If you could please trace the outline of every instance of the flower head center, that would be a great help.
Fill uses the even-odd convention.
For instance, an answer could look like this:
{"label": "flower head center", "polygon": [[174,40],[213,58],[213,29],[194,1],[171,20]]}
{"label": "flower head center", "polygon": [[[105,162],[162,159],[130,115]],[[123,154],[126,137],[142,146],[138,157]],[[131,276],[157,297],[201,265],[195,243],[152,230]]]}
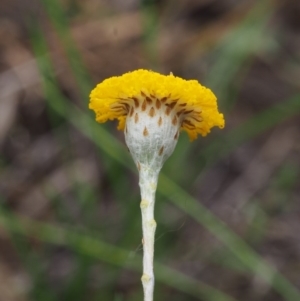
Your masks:
{"label": "flower head center", "polygon": [[95,111],[97,122],[105,122],[108,120],[118,119],[119,123],[118,129],[125,129],[125,125],[127,117],[132,117],[138,108],[141,112],[147,111],[150,117],[157,115],[158,110],[163,110],[165,116],[172,116],[174,123],[178,122],[180,125],[180,129],[186,131],[192,141],[199,135],[206,136],[214,126],[224,128],[224,119],[223,114],[219,113],[215,96],[211,90],[203,86],[197,80],[187,80],[177,77],[172,74],[168,75],[162,75],[153,71],[143,70],[137,70],[123,75],[110,78],[97,85],[90,95],[91,100],[89,107]]}

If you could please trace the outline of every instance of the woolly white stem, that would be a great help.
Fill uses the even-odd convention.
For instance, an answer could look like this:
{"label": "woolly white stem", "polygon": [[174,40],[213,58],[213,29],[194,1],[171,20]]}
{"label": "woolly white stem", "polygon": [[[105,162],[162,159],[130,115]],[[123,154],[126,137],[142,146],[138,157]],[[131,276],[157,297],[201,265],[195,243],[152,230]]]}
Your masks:
{"label": "woolly white stem", "polygon": [[142,216],[143,244],[143,274],[141,279],[142,281],[144,293],[144,301],[153,301],[154,283],[153,259],[154,255],[154,242],[155,238],[156,222],[154,217],[155,194],[157,185],[158,177],[158,170],[153,170],[147,166],[141,165],[140,174],[140,178],[139,182],[141,193],[141,204],[140,204]]}
{"label": "woolly white stem", "polygon": [[125,136],[126,143],[138,169],[140,178],[139,182],[141,193],[141,206],[142,218],[143,240],[143,248],[144,252],[143,259],[143,272],[142,281],[144,292],[144,301],[153,301],[154,283],[153,261],[154,253],[154,238],[156,227],[156,223],[154,219],[154,213],[155,195],[159,172],[167,159],[172,153],[176,145],[179,134],[179,130],[181,123],[181,117],[177,115],[175,108],[176,103],[166,103],[156,98],[152,94],[152,98],[144,94],[141,99],[135,98],[135,102],[130,109],[126,119]]}

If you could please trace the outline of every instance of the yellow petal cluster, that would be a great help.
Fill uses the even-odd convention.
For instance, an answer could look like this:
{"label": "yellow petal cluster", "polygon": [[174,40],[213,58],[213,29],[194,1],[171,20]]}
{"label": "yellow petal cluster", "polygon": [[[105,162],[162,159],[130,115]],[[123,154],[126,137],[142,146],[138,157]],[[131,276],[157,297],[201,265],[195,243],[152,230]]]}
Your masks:
{"label": "yellow petal cluster", "polygon": [[90,101],[89,108],[95,111],[96,115],[96,120],[100,123],[115,119],[119,119],[119,129],[123,129],[127,114],[124,110],[114,110],[113,108],[126,100],[136,98],[141,100],[141,95],[151,95],[158,99],[167,98],[182,104],[186,104],[186,108],[193,112],[191,119],[193,124],[192,128],[188,123],[182,122],[181,129],[187,132],[191,140],[194,140],[198,134],[205,136],[209,133],[211,128],[215,126],[222,128],[224,127],[224,116],[218,112],[216,97],[211,90],[203,86],[196,80],[187,80],[177,77],[172,74],[168,75],[164,75],[151,71],[141,69],[127,73],[121,76],[112,77],[103,81],[94,88],[90,95]]}

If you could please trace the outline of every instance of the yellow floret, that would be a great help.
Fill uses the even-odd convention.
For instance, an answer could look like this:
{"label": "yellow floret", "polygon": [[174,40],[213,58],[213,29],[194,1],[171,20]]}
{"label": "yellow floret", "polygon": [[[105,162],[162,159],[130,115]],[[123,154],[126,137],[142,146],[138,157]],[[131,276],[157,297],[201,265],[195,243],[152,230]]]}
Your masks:
{"label": "yellow floret", "polygon": [[119,103],[124,99],[140,96],[142,92],[147,95],[151,94],[158,98],[169,97],[177,100],[181,103],[186,103],[188,107],[198,112],[200,121],[194,123],[192,128],[182,124],[181,129],[187,132],[191,140],[194,140],[198,134],[205,136],[209,133],[211,128],[215,126],[222,128],[224,127],[224,120],[223,115],[218,112],[216,97],[211,90],[203,86],[196,80],[186,80],[176,77],[172,74],[168,75],[163,75],[152,71],[144,70],[137,70],[117,77],[113,77],[105,80],[94,88],[90,95],[90,101],[89,108],[95,111],[97,121],[102,123],[108,120],[119,119],[119,129],[123,129],[126,119],[126,114],[111,109],[112,107]]}

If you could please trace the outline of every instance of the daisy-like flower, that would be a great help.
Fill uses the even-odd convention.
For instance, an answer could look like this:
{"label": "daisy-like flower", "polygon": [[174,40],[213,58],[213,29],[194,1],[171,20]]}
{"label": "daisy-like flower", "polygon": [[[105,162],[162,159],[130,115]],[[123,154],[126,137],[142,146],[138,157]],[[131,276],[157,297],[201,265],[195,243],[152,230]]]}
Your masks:
{"label": "daisy-like flower", "polygon": [[126,143],[139,171],[141,195],[142,200],[140,205],[142,213],[143,241],[144,256],[143,261],[143,274],[142,279],[145,301],[153,301],[154,279],[153,269],[154,237],[156,226],[154,218],[154,206],[156,189],[159,172],[167,158],[172,154],[178,140],[180,131],[186,131],[192,141],[199,135],[206,136],[213,126],[224,127],[224,116],[218,112],[216,98],[212,91],[199,84],[196,80],[185,80],[171,74],[166,76],[155,72],[144,70],[137,70],[118,77],[112,77],[97,85],[90,95],[90,101],[89,108],[96,112],[96,120],[100,123],[115,119],[119,120],[119,129],[124,130]]}

